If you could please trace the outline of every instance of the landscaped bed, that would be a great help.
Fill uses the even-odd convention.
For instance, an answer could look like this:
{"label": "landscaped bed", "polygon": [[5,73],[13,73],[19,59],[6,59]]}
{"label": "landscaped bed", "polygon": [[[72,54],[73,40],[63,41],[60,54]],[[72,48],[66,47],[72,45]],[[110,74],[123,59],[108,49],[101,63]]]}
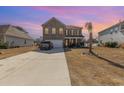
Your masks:
{"label": "landscaped bed", "polygon": [[[69,69],[71,81],[72,85],[124,85],[124,68],[121,68],[101,59],[97,58],[96,56],[90,55],[85,55],[81,53],[84,52],[88,52],[88,49],[71,49],[71,51],[66,51],[65,53]],[[124,63],[124,49],[117,48],[113,48],[97,47],[98,48],[94,48],[94,52],[95,52],[101,56],[102,56],[112,61],[116,62],[121,65],[123,65]]]}

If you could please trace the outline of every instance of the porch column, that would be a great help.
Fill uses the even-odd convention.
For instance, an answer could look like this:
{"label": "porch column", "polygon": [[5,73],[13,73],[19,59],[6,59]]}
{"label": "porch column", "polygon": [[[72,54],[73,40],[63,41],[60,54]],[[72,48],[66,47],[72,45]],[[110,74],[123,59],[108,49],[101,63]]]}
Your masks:
{"label": "porch column", "polygon": [[69,47],[69,39],[67,39],[67,47]]}
{"label": "porch column", "polygon": [[77,37],[76,39],[76,47],[77,45]]}
{"label": "porch column", "polygon": [[69,39],[69,48],[71,45],[71,39]]}

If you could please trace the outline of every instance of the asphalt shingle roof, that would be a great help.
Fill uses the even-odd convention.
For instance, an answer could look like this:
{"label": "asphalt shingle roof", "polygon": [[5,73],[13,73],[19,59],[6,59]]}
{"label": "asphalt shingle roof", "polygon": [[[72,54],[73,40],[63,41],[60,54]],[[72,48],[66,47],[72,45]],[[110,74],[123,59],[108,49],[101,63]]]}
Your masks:
{"label": "asphalt shingle roof", "polygon": [[20,38],[28,39],[32,39],[24,29],[18,26],[8,25],[0,25],[0,33],[2,33],[9,36],[12,36]]}

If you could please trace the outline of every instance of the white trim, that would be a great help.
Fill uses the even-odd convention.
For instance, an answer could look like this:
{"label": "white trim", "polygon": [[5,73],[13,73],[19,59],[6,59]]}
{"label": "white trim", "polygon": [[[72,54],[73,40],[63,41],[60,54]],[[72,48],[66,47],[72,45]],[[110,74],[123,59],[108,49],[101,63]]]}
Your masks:
{"label": "white trim", "polygon": [[76,38],[79,39],[83,39],[83,37],[69,37],[65,37],[65,39],[71,39],[72,38],[72,39]]}
{"label": "white trim", "polygon": [[[49,41],[53,43],[53,47],[56,48],[62,48],[63,46],[63,40],[48,40]],[[46,41],[47,41],[47,40],[46,40]]]}

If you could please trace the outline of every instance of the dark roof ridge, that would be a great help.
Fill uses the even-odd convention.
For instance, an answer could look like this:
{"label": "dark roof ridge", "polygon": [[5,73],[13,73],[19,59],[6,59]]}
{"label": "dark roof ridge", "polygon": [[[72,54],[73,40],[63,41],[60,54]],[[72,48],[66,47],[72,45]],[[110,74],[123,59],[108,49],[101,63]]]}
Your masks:
{"label": "dark roof ridge", "polygon": [[59,20],[55,17],[50,18],[49,20],[42,24],[42,26],[46,24],[52,20],[55,20],[64,25],[66,25],[64,23]]}

